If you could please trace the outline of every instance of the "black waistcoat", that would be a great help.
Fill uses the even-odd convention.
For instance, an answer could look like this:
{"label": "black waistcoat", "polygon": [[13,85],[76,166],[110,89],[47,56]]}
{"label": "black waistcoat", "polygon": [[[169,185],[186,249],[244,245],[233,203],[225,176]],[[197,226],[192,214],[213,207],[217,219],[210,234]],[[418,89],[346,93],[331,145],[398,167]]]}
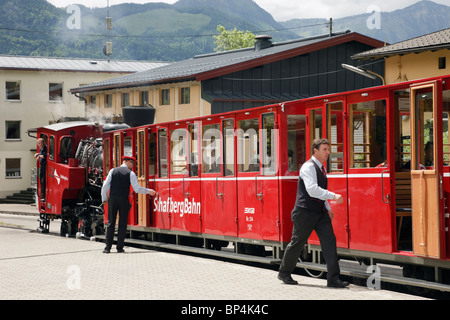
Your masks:
{"label": "black waistcoat", "polygon": [[129,196],[130,184],[130,172],[132,171],[125,166],[119,166],[121,167],[114,168],[112,173],[112,177],[110,191],[110,197],[119,197],[123,198]]}
{"label": "black waistcoat", "polygon": [[[324,205],[325,201],[315,198],[310,197],[305,187],[304,181],[299,176],[297,191],[296,201],[295,206],[307,209],[321,212],[325,209]],[[308,160],[313,163],[316,170],[317,180],[319,187],[324,188],[322,189],[327,189],[327,179],[320,168],[312,159]]]}

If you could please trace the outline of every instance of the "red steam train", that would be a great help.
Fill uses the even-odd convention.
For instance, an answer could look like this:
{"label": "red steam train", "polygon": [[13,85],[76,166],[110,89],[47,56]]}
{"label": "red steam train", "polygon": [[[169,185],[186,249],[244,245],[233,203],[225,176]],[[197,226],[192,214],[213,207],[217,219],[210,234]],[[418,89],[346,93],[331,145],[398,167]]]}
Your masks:
{"label": "red steam train", "polygon": [[[450,155],[449,120],[450,108],[450,76],[446,76],[327,95],[250,109],[170,122],[144,125],[103,132],[95,125],[78,126],[68,123],[40,128],[37,134],[48,136],[49,146],[47,200],[40,206],[42,219],[48,219],[60,216],[88,230],[99,227],[101,206],[99,194],[102,179],[111,168],[119,166],[123,155],[131,155],[137,158],[136,172],[140,185],[157,190],[156,197],[132,194],[128,226],[129,234],[128,243],[173,247],[185,250],[252,260],[257,256],[270,263],[278,263],[291,236],[292,226],[290,214],[294,204],[300,166],[311,156],[311,141],[319,136],[329,139],[332,151],[327,164],[329,189],[343,195],[344,204],[329,202],[335,213],[333,224],[338,246],[338,253],[342,259],[354,259],[372,264],[381,263],[402,266],[404,277],[398,278],[380,275],[382,280],[416,285],[450,292],[450,237],[449,233]],[[317,236],[313,234],[298,266],[321,271],[325,269],[320,262],[320,248]],[[83,165],[84,155],[96,152],[100,160],[100,149],[104,165]],[[75,150],[75,144],[88,140],[81,152]],[[229,243],[235,246],[230,253]],[[72,142],[64,140],[70,136]]]}

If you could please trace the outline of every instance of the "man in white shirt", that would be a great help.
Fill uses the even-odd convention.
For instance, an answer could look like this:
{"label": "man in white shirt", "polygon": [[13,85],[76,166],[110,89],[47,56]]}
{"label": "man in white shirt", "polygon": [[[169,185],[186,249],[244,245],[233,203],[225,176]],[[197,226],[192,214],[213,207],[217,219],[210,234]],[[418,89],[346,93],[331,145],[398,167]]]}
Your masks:
{"label": "man in white shirt", "polygon": [[327,286],[342,288],[350,284],[339,279],[340,272],[336,246],[336,240],[331,221],[334,217],[334,213],[327,200],[334,200],[339,204],[343,202],[342,195],[327,191],[327,178],[325,168],[323,164],[327,161],[330,153],[330,143],[325,139],[315,139],[312,146],[313,154],[310,160],[303,164],[300,171],[295,206],[291,214],[293,223],[294,223],[291,241],[286,248],[278,274],[278,278],[287,284],[298,284],[291,276],[292,271],[294,270],[300,254],[313,230],[315,230],[319,238],[322,250],[327,266]]}
{"label": "man in white shirt", "polygon": [[128,215],[131,206],[129,202],[129,198],[130,184],[136,193],[155,195],[155,191],[151,189],[145,188],[139,185],[136,175],[132,170],[132,169],[136,162],[135,157],[125,156],[123,158],[122,156],[123,164],[119,167],[111,169],[106,179],[103,184],[101,192],[102,201],[104,205],[108,200],[108,221],[106,233],[106,245],[103,253],[109,253],[112,245],[116,220],[117,211],[119,211],[119,219],[118,238],[116,247],[118,252],[124,252],[123,248],[127,225]]}

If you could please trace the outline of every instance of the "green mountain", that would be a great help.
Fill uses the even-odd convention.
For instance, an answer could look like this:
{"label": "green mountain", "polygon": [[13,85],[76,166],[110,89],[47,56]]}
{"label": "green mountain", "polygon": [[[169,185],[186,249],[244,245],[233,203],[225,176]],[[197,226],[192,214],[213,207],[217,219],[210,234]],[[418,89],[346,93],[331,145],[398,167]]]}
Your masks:
{"label": "green mountain", "polygon": [[[212,52],[215,46],[212,35],[217,34],[217,25],[221,24],[229,29],[249,30],[256,34],[270,34],[274,41],[280,41],[319,34],[328,33],[327,19],[307,19],[278,22],[267,12],[261,8],[252,0],[180,0],[172,5],[164,3],[133,4],[129,3],[111,6],[110,8],[96,8],[92,9],[79,5],[80,11],[79,17],[81,29],[70,29],[67,25],[74,17],[74,13],[56,7],[44,0],[0,0],[0,54],[70,57],[79,57],[97,59],[104,58],[103,49],[108,38],[112,42],[113,52],[111,59],[118,59],[176,61],[190,58],[195,55]],[[364,14],[333,20],[333,30],[338,31],[349,29],[391,43],[396,42],[449,27],[450,7],[427,1],[422,1],[409,7],[389,13],[381,13],[381,28],[372,30],[367,27],[367,21],[371,14]],[[108,13],[112,20],[113,27],[108,35],[105,19]]]}
{"label": "green mountain", "polygon": [[[351,30],[388,43],[394,43],[426,34],[445,29],[450,27],[450,7],[432,2],[433,1],[422,0],[408,7],[390,12],[381,12],[379,18],[379,28],[374,27],[374,13],[368,13],[336,19],[333,19],[333,30]],[[302,28],[290,29],[301,37],[305,37],[318,34],[323,33],[328,23],[328,19],[294,19],[280,23],[287,28],[302,26]]]}

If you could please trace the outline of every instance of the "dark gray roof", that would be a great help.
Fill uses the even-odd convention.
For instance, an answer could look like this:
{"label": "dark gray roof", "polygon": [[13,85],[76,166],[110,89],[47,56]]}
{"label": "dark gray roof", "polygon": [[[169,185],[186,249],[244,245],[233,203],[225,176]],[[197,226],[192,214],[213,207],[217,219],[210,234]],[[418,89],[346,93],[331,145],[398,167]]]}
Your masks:
{"label": "dark gray roof", "polygon": [[199,81],[213,78],[237,71],[246,69],[267,63],[284,59],[301,54],[307,53],[335,45],[351,41],[359,41],[377,47],[384,45],[379,41],[357,33],[351,33],[348,31],[330,35],[325,35],[277,43],[265,48],[256,51],[254,47],[217,53],[213,53],[196,56],[190,59],[153,69],[107,80],[76,88],[71,89],[71,92],[84,92],[149,85],[182,81],[196,80]]}
{"label": "dark gray roof", "polygon": [[356,54],[352,56],[352,59],[356,59],[360,60],[381,58],[396,55],[400,55],[410,53],[415,53],[432,50],[449,49],[450,47],[450,28],[432,33],[407,40],[390,45]]}
{"label": "dark gray roof", "polygon": [[125,61],[111,60],[110,62],[102,59],[98,60],[94,59],[66,58],[44,57],[22,56],[18,56],[0,55],[0,70],[11,70],[62,71],[85,72],[97,72],[120,73],[127,73],[136,72],[166,65],[169,63],[141,61]]}

